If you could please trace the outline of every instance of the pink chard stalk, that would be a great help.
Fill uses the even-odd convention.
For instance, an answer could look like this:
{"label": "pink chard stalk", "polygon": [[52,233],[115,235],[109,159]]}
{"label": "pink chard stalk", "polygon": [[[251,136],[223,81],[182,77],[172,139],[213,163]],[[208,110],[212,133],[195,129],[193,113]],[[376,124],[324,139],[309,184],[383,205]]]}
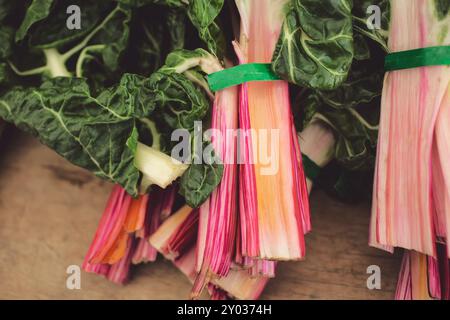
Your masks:
{"label": "pink chard stalk", "polygon": [[[176,267],[193,283],[197,282],[198,273],[196,268],[197,258],[196,248],[199,245],[195,243],[196,238],[195,234],[199,227],[198,218],[198,211],[184,206],[165,221],[154,234],[150,237],[150,241],[153,246],[157,248],[159,252],[167,258],[173,261]],[[211,277],[208,282],[207,285],[213,298],[225,298],[224,293],[226,293],[226,297],[231,297],[239,299],[257,299],[262,292],[269,278],[259,276],[253,277],[249,275],[248,271],[237,265],[233,265],[229,270],[226,276],[220,277]],[[172,250],[168,250],[173,239],[179,239],[179,246],[185,249],[178,252],[174,255]],[[220,295],[215,289],[211,292],[211,286],[221,289]]]}
{"label": "pink chard stalk", "polygon": [[193,297],[198,296],[210,277],[226,277],[230,269],[233,258],[236,231],[237,209],[237,175],[236,152],[237,144],[236,131],[238,123],[238,91],[236,87],[232,87],[217,92],[215,96],[212,113],[212,128],[216,134],[211,138],[214,149],[224,166],[222,180],[206,202],[199,208],[200,218],[197,246],[196,267],[198,274],[192,292]]}
{"label": "pink chard stalk", "polygon": [[[239,213],[240,233],[239,240],[240,246],[238,256],[270,260],[301,260],[305,254],[304,234],[310,230],[308,194],[303,171],[300,150],[293,122],[289,99],[288,84],[284,81],[271,81],[269,82],[251,82],[241,86],[240,95],[239,118],[240,129],[245,133],[240,136],[239,143],[243,159],[239,174]],[[241,63],[270,63],[274,49],[280,33],[286,1],[253,0],[236,0],[241,19],[241,34],[239,42],[234,44]],[[267,161],[268,154],[271,158]]]}
{"label": "pink chard stalk", "polygon": [[[450,210],[445,209],[448,205],[450,180],[448,159],[450,154],[448,140],[450,135],[448,126],[450,70],[449,66],[433,66],[388,72],[385,77],[383,90],[373,200],[370,240],[371,245],[392,251],[394,247],[401,247],[436,257],[436,240],[444,238],[450,233]],[[450,33],[448,29],[450,22],[450,15],[438,18],[435,2],[420,0],[391,0],[391,22],[389,38],[389,48],[392,52],[450,44]]]}

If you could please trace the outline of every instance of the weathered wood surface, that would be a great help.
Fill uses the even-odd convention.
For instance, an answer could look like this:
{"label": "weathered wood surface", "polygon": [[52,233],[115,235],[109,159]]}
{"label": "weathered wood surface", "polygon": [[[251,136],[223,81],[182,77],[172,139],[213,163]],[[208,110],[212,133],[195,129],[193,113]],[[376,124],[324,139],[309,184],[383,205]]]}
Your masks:
{"label": "weathered wood surface", "polygon": [[[125,286],[117,286],[98,276],[82,273],[81,290],[66,290],[66,269],[69,265],[80,264],[92,238],[110,190],[111,185],[70,164],[28,136],[14,131],[6,136],[7,141],[3,141],[0,151],[0,299],[18,298],[23,299],[186,299],[191,285],[169,262],[160,259],[155,263],[134,267],[131,281]],[[369,212],[369,204],[352,206],[336,202],[321,192],[314,192],[311,198],[313,221],[313,232],[307,236],[307,260],[299,262],[280,263],[276,279],[270,281],[262,297],[266,299],[389,299],[393,298],[400,260],[399,254],[391,255],[367,246]],[[368,290],[366,286],[366,268],[370,265],[377,265],[381,267],[382,290]]]}

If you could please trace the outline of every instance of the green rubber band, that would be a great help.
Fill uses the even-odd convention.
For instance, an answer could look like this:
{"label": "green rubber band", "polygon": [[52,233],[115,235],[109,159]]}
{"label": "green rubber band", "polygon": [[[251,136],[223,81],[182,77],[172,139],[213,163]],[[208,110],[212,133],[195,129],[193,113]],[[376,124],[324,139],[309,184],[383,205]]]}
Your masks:
{"label": "green rubber band", "polygon": [[306,155],[302,153],[302,158],[303,166],[306,177],[313,181],[315,181],[320,173],[321,169],[321,167],[320,167]]}
{"label": "green rubber band", "polygon": [[388,54],[385,59],[385,70],[388,71],[400,70],[427,66],[450,65],[450,46],[437,46],[433,47],[429,47],[411,50],[396,52]]}
{"label": "green rubber band", "polygon": [[280,78],[273,72],[271,68],[271,64],[261,63],[251,63],[240,65],[217,72],[208,75],[208,81],[211,91],[218,91],[230,87],[242,84],[243,83],[253,81],[269,81],[280,80]]}

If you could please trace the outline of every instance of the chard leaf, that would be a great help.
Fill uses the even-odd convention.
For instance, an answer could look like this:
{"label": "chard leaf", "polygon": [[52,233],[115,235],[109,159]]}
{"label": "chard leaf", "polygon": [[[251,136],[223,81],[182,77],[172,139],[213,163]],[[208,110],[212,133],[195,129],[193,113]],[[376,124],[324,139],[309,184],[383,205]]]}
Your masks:
{"label": "chard leaf", "polygon": [[[110,70],[116,70],[118,66],[120,57],[125,50],[128,44],[129,34],[129,24],[131,17],[131,10],[118,6],[101,24],[101,31],[95,34],[95,35],[89,45],[105,45],[105,47],[102,51],[102,57],[105,64]],[[111,17],[109,21],[108,17]]]}
{"label": "chard leaf", "polygon": [[[374,61],[366,60],[362,62],[354,62],[349,78],[341,87],[332,91],[309,90],[301,101],[305,106],[303,113],[306,125],[313,117],[317,117],[331,126],[336,135],[335,159],[344,167],[349,170],[369,170],[373,168],[375,159],[376,145],[378,133],[379,109],[383,75],[381,67],[375,64],[376,68],[368,67]],[[377,73],[376,67],[380,67]]]}
{"label": "chard leaf", "polygon": [[155,71],[163,65],[165,57],[172,51],[178,49],[183,48],[185,44],[187,17],[184,10],[168,8],[156,5],[152,5],[141,9],[134,13],[130,35],[131,37],[130,42],[141,44],[138,46],[133,46],[128,49],[126,55],[126,59],[132,62],[133,69],[137,73],[148,75]]}
{"label": "chard leaf", "polygon": [[138,138],[137,121],[146,118],[160,118],[169,133],[178,128],[192,129],[194,120],[201,120],[208,110],[208,103],[202,92],[197,90],[187,78],[180,74],[166,74],[159,72],[147,78],[125,73],[118,85],[104,90],[97,95],[92,94],[85,79],[77,78],[56,78],[46,81],[38,88],[18,88],[8,91],[0,100],[0,117],[39,138],[40,141],[74,164],[86,169],[100,177],[121,185],[133,196],[137,195],[137,186],[140,175],[134,164],[134,153]]}
{"label": "chard leaf", "polygon": [[12,122],[21,129],[38,137],[40,141],[74,164],[90,171],[102,178],[110,180],[121,185],[133,196],[137,195],[137,186],[140,175],[134,164],[134,149],[137,142],[136,117],[145,116],[151,112],[152,105],[147,102],[148,91],[145,87],[147,80],[133,75],[124,75],[120,85],[104,91],[96,97],[91,94],[88,86],[84,79],[74,78],[56,78],[45,82],[38,88],[23,89],[19,88],[9,91],[0,100],[0,116],[7,121]]}
{"label": "chard leaf", "polygon": [[209,53],[205,49],[186,50],[182,49],[180,50],[176,50],[170,53],[167,57],[164,66],[160,70],[161,72],[168,73],[182,73],[191,69],[202,68],[209,69],[208,67],[218,63],[216,58]]}
{"label": "chard leaf", "polygon": [[154,95],[153,100],[156,106],[156,111],[154,116],[159,122],[162,127],[167,129],[166,133],[170,135],[173,129],[185,129],[191,132],[194,128],[194,122],[202,119],[207,114],[209,107],[209,102],[201,91],[188,79],[182,74],[174,73],[156,72],[150,77],[151,89]]}
{"label": "chard leaf", "polygon": [[445,18],[450,12],[450,0],[434,0],[436,10],[438,18],[441,20]]}
{"label": "chard leaf", "polygon": [[[194,208],[199,207],[209,196],[216,188],[222,179],[223,171],[223,165],[215,161],[210,164],[203,163],[199,164],[192,163],[180,179],[180,189],[179,193],[184,197],[188,205]],[[209,144],[205,143],[204,148]]]}
{"label": "chard leaf", "polygon": [[[0,0],[0,23],[2,23],[13,11],[18,5],[15,1],[7,0]],[[21,2],[19,5],[23,5]]]}
{"label": "chard leaf", "polygon": [[359,61],[369,59],[370,57],[370,50],[365,38],[360,34],[355,34],[354,39],[354,58]]}
{"label": "chard leaf", "polygon": [[0,89],[10,81],[10,75],[9,68],[6,63],[2,62],[0,62]]}
{"label": "chard leaf", "polygon": [[53,0],[33,0],[29,7],[27,9],[25,17],[16,33],[15,39],[17,43],[25,38],[30,28],[36,23],[48,17],[52,8]]}
{"label": "chard leaf", "polygon": [[[39,22],[29,31],[30,45],[35,48],[45,49],[50,48],[59,48],[74,41],[82,38],[91,32],[108,14],[114,8],[109,4],[102,4],[97,1],[75,0],[60,0],[55,3],[54,8],[46,18]],[[72,30],[66,27],[66,22],[69,15],[65,12],[70,5],[76,5],[80,7],[81,11],[81,29],[76,29]]]}
{"label": "chard leaf", "polygon": [[353,58],[352,5],[352,0],[292,0],[287,12],[280,36],[272,60],[273,69],[281,78],[298,85],[325,90],[335,89],[346,80]]}
{"label": "chard leaf", "polygon": [[10,57],[12,53],[13,42],[14,36],[14,29],[10,27],[7,26],[5,27],[0,28],[0,43],[2,44],[0,47],[0,61],[6,59]]}
{"label": "chard leaf", "polygon": [[224,53],[225,39],[218,24],[217,18],[222,9],[225,0],[196,0],[194,1],[189,1],[188,11],[188,15],[191,21],[198,31],[200,37],[207,45],[210,52],[219,57],[222,57]]}
{"label": "chard leaf", "polygon": [[170,7],[178,8],[184,6],[188,3],[189,0],[116,0],[117,2],[122,3],[128,5],[132,7],[139,8],[147,5],[154,4],[159,4],[166,5]]}

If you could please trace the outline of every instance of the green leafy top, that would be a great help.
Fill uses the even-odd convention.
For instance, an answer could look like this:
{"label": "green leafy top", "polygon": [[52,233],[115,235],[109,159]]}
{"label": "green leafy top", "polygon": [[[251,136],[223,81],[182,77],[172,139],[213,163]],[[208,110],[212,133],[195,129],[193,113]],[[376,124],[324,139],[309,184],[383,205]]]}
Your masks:
{"label": "green leafy top", "polygon": [[331,91],[315,90],[309,89],[304,91],[299,99],[304,107],[302,111],[303,125],[307,124],[312,118],[318,118],[330,125],[336,135],[335,159],[344,167],[350,170],[372,170],[374,165],[377,138],[378,134],[379,109],[383,78],[383,55],[378,47],[371,46],[370,59],[360,60],[354,60],[348,79],[338,88]]}
{"label": "green leafy top", "polygon": [[26,89],[20,88],[11,90],[0,99],[0,117],[39,138],[41,142],[45,144],[74,164],[89,170],[98,176],[120,184],[132,195],[137,195],[139,174],[134,165],[134,157],[138,136],[137,124],[139,119],[150,117],[156,109],[160,113],[178,112],[180,122],[165,122],[174,129],[190,125],[190,111],[195,110],[195,118],[200,119],[206,114],[208,103],[185,76],[178,74],[162,74],[157,72],[147,79],[136,75],[125,74],[118,85],[104,90],[94,97],[85,79],[75,78],[57,78],[46,81],[39,87]]}
{"label": "green leafy top", "polygon": [[440,20],[444,19],[446,16],[450,14],[450,0],[434,0],[434,4],[436,9],[437,15]]}

